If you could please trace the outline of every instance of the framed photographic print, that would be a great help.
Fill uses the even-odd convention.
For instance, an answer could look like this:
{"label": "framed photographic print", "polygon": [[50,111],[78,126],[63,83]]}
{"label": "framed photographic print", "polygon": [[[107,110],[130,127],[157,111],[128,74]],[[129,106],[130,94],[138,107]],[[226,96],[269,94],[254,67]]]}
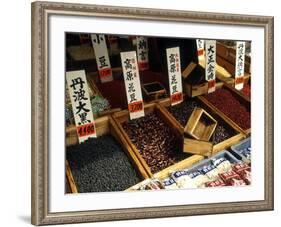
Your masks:
{"label": "framed photographic print", "polygon": [[180,11],[44,2],[33,2],[32,7],[32,223],[36,225],[88,222],[192,215],[273,210],[273,17]]}

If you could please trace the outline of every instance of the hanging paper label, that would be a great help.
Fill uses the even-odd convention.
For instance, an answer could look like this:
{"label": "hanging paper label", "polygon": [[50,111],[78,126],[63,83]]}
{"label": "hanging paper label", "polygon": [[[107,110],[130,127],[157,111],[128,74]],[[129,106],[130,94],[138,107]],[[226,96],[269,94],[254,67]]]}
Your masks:
{"label": "hanging paper label", "polygon": [[140,72],[141,71],[149,69],[148,49],[148,44],[147,39],[146,37],[138,36],[136,40],[137,40],[137,56],[139,68]]}
{"label": "hanging paper label", "polygon": [[208,83],[208,93],[214,92],[216,87],[216,41],[214,40],[206,40],[205,43],[205,78]]}
{"label": "hanging paper label", "polygon": [[95,124],[91,105],[90,100],[87,82],[85,72],[83,69],[78,71],[74,71],[66,72],[66,79],[71,100],[73,113],[75,121],[78,136],[79,140],[79,143],[83,142],[90,137],[97,137],[96,132]]}
{"label": "hanging paper label", "polygon": [[199,64],[201,61],[204,61],[204,40],[198,39],[196,39],[197,47],[197,51]]}
{"label": "hanging paper label", "polygon": [[144,108],[141,89],[140,82],[138,67],[136,53],[135,51],[131,51],[127,52],[120,52],[124,79],[125,85],[128,104],[128,108],[131,120],[134,119],[144,116]]}
{"label": "hanging paper label", "polygon": [[243,88],[244,84],[244,75],[245,51],[245,42],[237,42],[236,45],[236,57],[235,74],[235,87],[237,90],[241,90]]}
{"label": "hanging paper label", "polygon": [[113,79],[112,71],[110,62],[107,49],[105,37],[104,35],[98,35],[92,34],[91,37],[94,50],[99,73],[100,79],[102,83],[112,81]]}
{"label": "hanging paper label", "polygon": [[179,47],[173,47],[175,48],[170,48],[166,49],[167,61],[168,66],[169,84],[170,93],[171,105],[175,105],[182,102],[183,101],[182,84],[181,73],[181,69],[180,56]]}

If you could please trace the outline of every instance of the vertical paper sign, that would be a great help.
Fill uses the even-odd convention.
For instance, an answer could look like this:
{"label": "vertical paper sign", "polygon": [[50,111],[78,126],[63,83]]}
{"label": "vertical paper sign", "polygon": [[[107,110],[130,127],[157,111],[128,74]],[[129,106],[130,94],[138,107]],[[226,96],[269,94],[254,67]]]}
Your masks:
{"label": "vertical paper sign", "polygon": [[90,137],[96,137],[96,132],[92,109],[89,95],[87,82],[85,73],[84,69],[79,71],[74,71],[66,72],[66,79],[71,100],[73,113],[75,120],[76,127],[79,140],[79,143],[83,142]]}
{"label": "vertical paper sign", "polygon": [[140,83],[138,67],[136,55],[136,51],[132,51],[128,52],[120,52],[124,79],[125,85],[128,104],[128,108],[130,115],[130,120],[144,116],[144,109],[142,96]]}
{"label": "vertical paper sign", "polygon": [[94,50],[97,64],[99,73],[100,79],[102,83],[111,81],[113,80],[112,71],[108,54],[105,37],[104,35],[98,35],[92,34],[91,37]]}
{"label": "vertical paper sign", "polygon": [[196,39],[197,48],[198,60],[199,64],[204,61],[204,40],[198,39]]}
{"label": "vertical paper sign", "polygon": [[146,37],[138,36],[136,40],[137,40],[137,55],[139,70],[141,71],[149,69],[148,49],[148,44],[147,39]]}
{"label": "vertical paper sign", "polygon": [[244,72],[245,54],[245,42],[237,42],[236,45],[236,57],[235,74],[235,87],[237,90],[241,90],[243,88],[244,84]]}
{"label": "vertical paper sign", "polygon": [[216,41],[214,40],[206,40],[205,43],[205,79],[207,80],[208,84],[208,93],[214,92],[215,91],[216,83]]}
{"label": "vertical paper sign", "polygon": [[181,73],[181,69],[180,56],[179,47],[173,47],[175,48],[170,48],[166,49],[167,61],[168,66],[169,84],[170,93],[171,105],[175,105],[182,102],[183,101],[182,84]]}

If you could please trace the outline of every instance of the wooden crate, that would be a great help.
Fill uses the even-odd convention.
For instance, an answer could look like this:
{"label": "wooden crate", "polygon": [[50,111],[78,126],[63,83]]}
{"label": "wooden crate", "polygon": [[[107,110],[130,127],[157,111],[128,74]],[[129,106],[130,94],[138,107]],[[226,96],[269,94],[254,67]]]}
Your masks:
{"label": "wooden crate", "polygon": [[[204,83],[196,84],[192,84],[185,82],[184,81],[186,79],[190,76],[192,72],[196,67],[200,67],[204,68],[206,66],[199,64],[197,64],[193,62],[191,62],[182,73],[183,81],[183,88],[186,95],[187,95],[190,97],[195,97],[204,94],[208,93],[208,82],[206,81],[202,82]],[[216,89],[220,88],[223,84],[221,81],[216,81]],[[217,75],[217,72],[216,73]]]}
{"label": "wooden crate", "polygon": [[[147,83],[143,84],[141,84],[141,86],[145,100],[150,101],[157,101],[164,96],[166,96],[167,93],[165,87],[160,83],[156,81],[156,82]],[[152,89],[153,86],[155,86],[155,90]]]}
{"label": "wooden crate", "polygon": [[[168,177],[172,172],[181,170],[186,169],[192,166],[200,161],[204,159],[204,157],[200,155],[194,155],[177,163],[171,166],[160,171],[152,176],[152,178],[163,180]],[[149,179],[147,179],[127,189],[126,191],[134,191],[142,185],[149,181]]]}
{"label": "wooden crate", "polygon": [[[194,154],[197,155],[201,155],[209,157],[222,150],[226,149],[240,141],[246,137],[246,135],[240,131],[237,127],[233,127],[233,124],[229,120],[222,117],[220,113],[215,110],[214,108],[207,105],[201,100],[199,95],[199,97],[198,97],[193,98],[199,103],[203,105],[204,110],[206,110],[212,117],[218,121],[221,121],[228,126],[233,129],[236,133],[235,135],[217,144],[213,144],[212,142],[203,141],[190,138],[185,138],[184,141],[184,150]],[[170,99],[166,99],[160,102],[159,103],[160,107],[162,110],[171,119],[183,135],[184,132],[184,128],[166,108],[167,107],[171,105]]]}
{"label": "wooden crate", "polygon": [[[232,47],[226,45],[220,42],[217,42],[216,44],[216,48],[217,58],[218,64],[219,64],[225,68],[233,75],[235,74],[235,70],[236,54],[236,49]],[[250,74],[251,72],[250,65],[251,67],[251,59],[249,56],[245,55],[245,72]],[[222,62],[223,60],[223,64],[225,64],[229,63],[230,64],[225,67],[219,63],[220,62]],[[234,71],[233,69],[234,66]]]}
{"label": "wooden crate", "polygon": [[[218,113],[219,113],[220,116],[234,128],[240,132],[247,136],[251,133],[251,128],[244,130],[246,129],[243,129],[236,123],[227,116],[221,111],[212,104],[205,98],[202,96],[200,97],[198,97],[204,104]],[[240,92],[231,86],[227,84],[225,84],[221,87],[230,91],[240,102],[243,105],[250,111],[251,107],[251,103],[250,98],[249,98],[246,96],[241,94],[241,92]]]}
{"label": "wooden crate", "polygon": [[[115,121],[126,140],[126,147],[130,147],[134,152],[135,155],[139,160],[142,163],[143,167],[151,178],[153,176],[152,172],[150,168],[139,152],[135,145],[132,143],[128,135],[122,126],[122,123],[129,121],[129,112],[126,110],[122,110],[124,111],[117,112],[113,114],[113,118]],[[169,117],[162,109],[157,103],[149,103],[151,104],[147,104],[144,106],[144,110],[146,115],[150,113],[156,112],[158,115],[160,117],[165,121],[172,131],[182,142],[183,144],[183,134],[178,128],[175,124],[176,123],[169,118]],[[189,161],[193,163],[194,160],[198,160],[204,157],[194,156],[196,157],[190,156],[192,157],[185,158],[186,162],[190,162]],[[173,164],[176,165],[177,163]],[[169,168],[172,166],[168,167]]]}
{"label": "wooden crate", "polygon": [[201,108],[195,108],[190,117],[184,129],[184,132],[189,135],[196,139],[205,141],[209,141],[212,135],[215,130],[217,123],[217,122],[211,115]]}
{"label": "wooden crate", "polygon": [[[127,155],[130,161],[136,170],[138,174],[141,179],[145,179],[150,177],[150,175],[148,175],[146,171],[143,167],[138,158],[135,154],[131,147],[127,146],[127,143],[125,139],[114,121],[111,116],[105,116],[96,120],[96,129],[97,135],[98,137],[103,135],[110,134],[118,141],[121,146],[123,150]],[[77,144],[78,140],[75,126],[73,126],[66,129],[66,134],[71,136],[67,136],[66,139],[66,146],[70,145]],[[70,167],[66,159],[66,174],[70,187],[72,193],[76,193],[78,192],[74,179],[72,175]],[[68,138],[72,139],[71,143],[67,142]],[[76,134],[76,139],[74,139],[74,138]]]}

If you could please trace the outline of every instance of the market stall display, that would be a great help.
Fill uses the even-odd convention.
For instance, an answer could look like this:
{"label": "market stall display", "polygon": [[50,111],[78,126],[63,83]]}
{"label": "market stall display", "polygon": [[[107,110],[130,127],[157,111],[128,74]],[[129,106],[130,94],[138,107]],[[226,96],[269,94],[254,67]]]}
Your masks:
{"label": "market stall display", "polygon": [[[238,78],[244,83],[242,89],[236,87],[235,60],[235,43],[206,41],[199,51],[195,51],[196,39],[183,39],[151,37],[139,37],[86,34],[86,41],[67,47],[67,69],[73,73],[82,69],[89,92],[87,97],[84,90],[73,89],[71,94],[66,87],[65,113],[66,161],[67,192],[74,193],[128,191],[153,190],[167,190],[221,187],[226,186],[246,186],[251,184],[251,90],[249,44],[246,42],[247,54],[245,61],[245,74]],[[74,122],[74,115],[80,119],[83,126],[83,135],[87,135],[87,120],[85,116],[91,110],[93,116],[94,138],[80,140],[78,134],[79,122]],[[79,59],[87,59],[87,67],[76,59],[77,55]],[[87,99],[90,101],[87,110],[81,101]],[[68,86],[74,79],[68,78]],[[82,78],[75,77],[76,83]],[[103,44],[98,43],[98,39],[102,39]],[[69,99],[75,99],[72,104]],[[208,43],[208,50],[204,49]]]}

